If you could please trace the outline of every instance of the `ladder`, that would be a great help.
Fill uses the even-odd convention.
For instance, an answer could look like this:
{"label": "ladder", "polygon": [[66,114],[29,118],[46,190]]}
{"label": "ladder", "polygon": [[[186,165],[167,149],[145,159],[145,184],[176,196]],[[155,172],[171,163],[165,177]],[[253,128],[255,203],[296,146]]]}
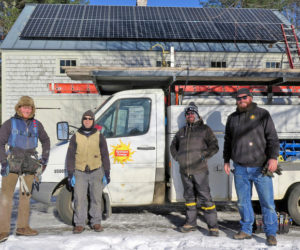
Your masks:
{"label": "ladder", "polygon": [[295,30],[294,26],[292,25],[289,27],[287,27],[283,24],[281,24],[282,34],[283,32],[285,46],[286,48],[286,52],[288,59],[291,70],[292,69],[296,68],[300,68],[300,49],[298,39]]}

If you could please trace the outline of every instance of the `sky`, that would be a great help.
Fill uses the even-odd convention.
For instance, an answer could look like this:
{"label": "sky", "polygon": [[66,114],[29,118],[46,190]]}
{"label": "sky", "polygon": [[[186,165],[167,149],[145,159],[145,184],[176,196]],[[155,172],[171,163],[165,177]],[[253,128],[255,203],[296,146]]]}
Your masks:
{"label": "sky", "polygon": [[[178,7],[200,7],[199,0],[148,0],[147,6],[159,6]],[[93,5],[117,5],[124,6],[126,5],[131,6],[135,6],[136,4],[136,0],[90,0],[90,4]]]}

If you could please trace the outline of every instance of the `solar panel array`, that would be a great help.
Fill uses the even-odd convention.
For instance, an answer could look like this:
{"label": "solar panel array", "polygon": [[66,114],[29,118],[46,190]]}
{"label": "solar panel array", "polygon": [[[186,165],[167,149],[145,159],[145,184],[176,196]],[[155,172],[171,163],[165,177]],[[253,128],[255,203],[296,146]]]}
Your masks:
{"label": "solar panel array", "polygon": [[189,8],[167,7],[147,7],[125,6],[103,6],[81,5],[54,5],[46,4],[44,5],[37,5],[22,32],[21,37],[25,39],[77,39],[100,40],[106,39],[111,40],[140,40],[213,41],[252,41],[271,42],[282,40],[282,34],[280,26],[282,22],[271,10],[263,9],[209,8]]}

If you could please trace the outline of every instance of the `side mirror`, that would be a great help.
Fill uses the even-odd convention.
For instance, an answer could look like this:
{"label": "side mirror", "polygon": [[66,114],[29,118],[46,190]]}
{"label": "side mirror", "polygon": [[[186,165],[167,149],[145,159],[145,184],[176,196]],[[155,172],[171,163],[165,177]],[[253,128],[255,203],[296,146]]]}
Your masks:
{"label": "side mirror", "polygon": [[69,126],[68,122],[58,122],[57,125],[57,139],[60,140],[68,140],[69,138]]}

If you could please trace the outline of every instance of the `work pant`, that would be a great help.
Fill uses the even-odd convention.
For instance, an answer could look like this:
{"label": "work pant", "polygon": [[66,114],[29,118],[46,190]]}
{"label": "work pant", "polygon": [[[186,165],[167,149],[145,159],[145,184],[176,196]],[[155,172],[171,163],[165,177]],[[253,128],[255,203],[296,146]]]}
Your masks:
{"label": "work pant", "polygon": [[[18,174],[13,173],[9,173],[8,176],[2,177],[2,182],[0,198],[0,233],[3,232],[10,233],[10,222],[13,203],[13,197],[16,184],[18,180]],[[29,226],[30,205],[30,201],[31,195],[22,194],[20,188],[19,197],[18,215],[17,222],[17,228],[24,228]],[[25,175],[24,179],[29,190],[30,193],[31,191],[34,175]]]}
{"label": "work pant", "polygon": [[251,235],[252,233],[252,227],[254,220],[254,214],[251,201],[252,193],[252,187],[254,182],[258,194],[262,212],[264,226],[264,230],[267,236],[271,235],[276,236],[277,228],[278,227],[277,216],[275,209],[272,178],[268,176],[264,176],[261,172],[262,168],[260,167],[249,167],[241,166],[235,163],[234,164],[234,174],[235,186],[238,198],[238,207],[241,218],[240,222],[241,226],[241,231]]}
{"label": "work pant", "polygon": [[100,168],[93,171],[88,172],[84,172],[75,170],[75,175],[74,198],[75,211],[74,216],[74,222],[76,226],[85,226],[87,218],[88,198],[87,200],[88,191],[89,193],[90,207],[89,211],[89,215],[92,217],[90,222],[92,226],[96,224],[101,224],[102,214],[102,206],[101,208],[103,186],[102,179],[104,175],[104,172],[102,168]]}
{"label": "work pant", "polygon": [[200,205],[203,211],[205,220],[207,224],[209,229],[212,228],[218,228],[217,217],[217,213],[215,205],[212,200],[210,192],[208,174],[208,170],[195,174],[189,176],[181,174],[181,177],[184,188],[184,197],[186,201],[185,206],[186,204],[186,224],[194,226],[198,225],[197,224],[197,198]]}

